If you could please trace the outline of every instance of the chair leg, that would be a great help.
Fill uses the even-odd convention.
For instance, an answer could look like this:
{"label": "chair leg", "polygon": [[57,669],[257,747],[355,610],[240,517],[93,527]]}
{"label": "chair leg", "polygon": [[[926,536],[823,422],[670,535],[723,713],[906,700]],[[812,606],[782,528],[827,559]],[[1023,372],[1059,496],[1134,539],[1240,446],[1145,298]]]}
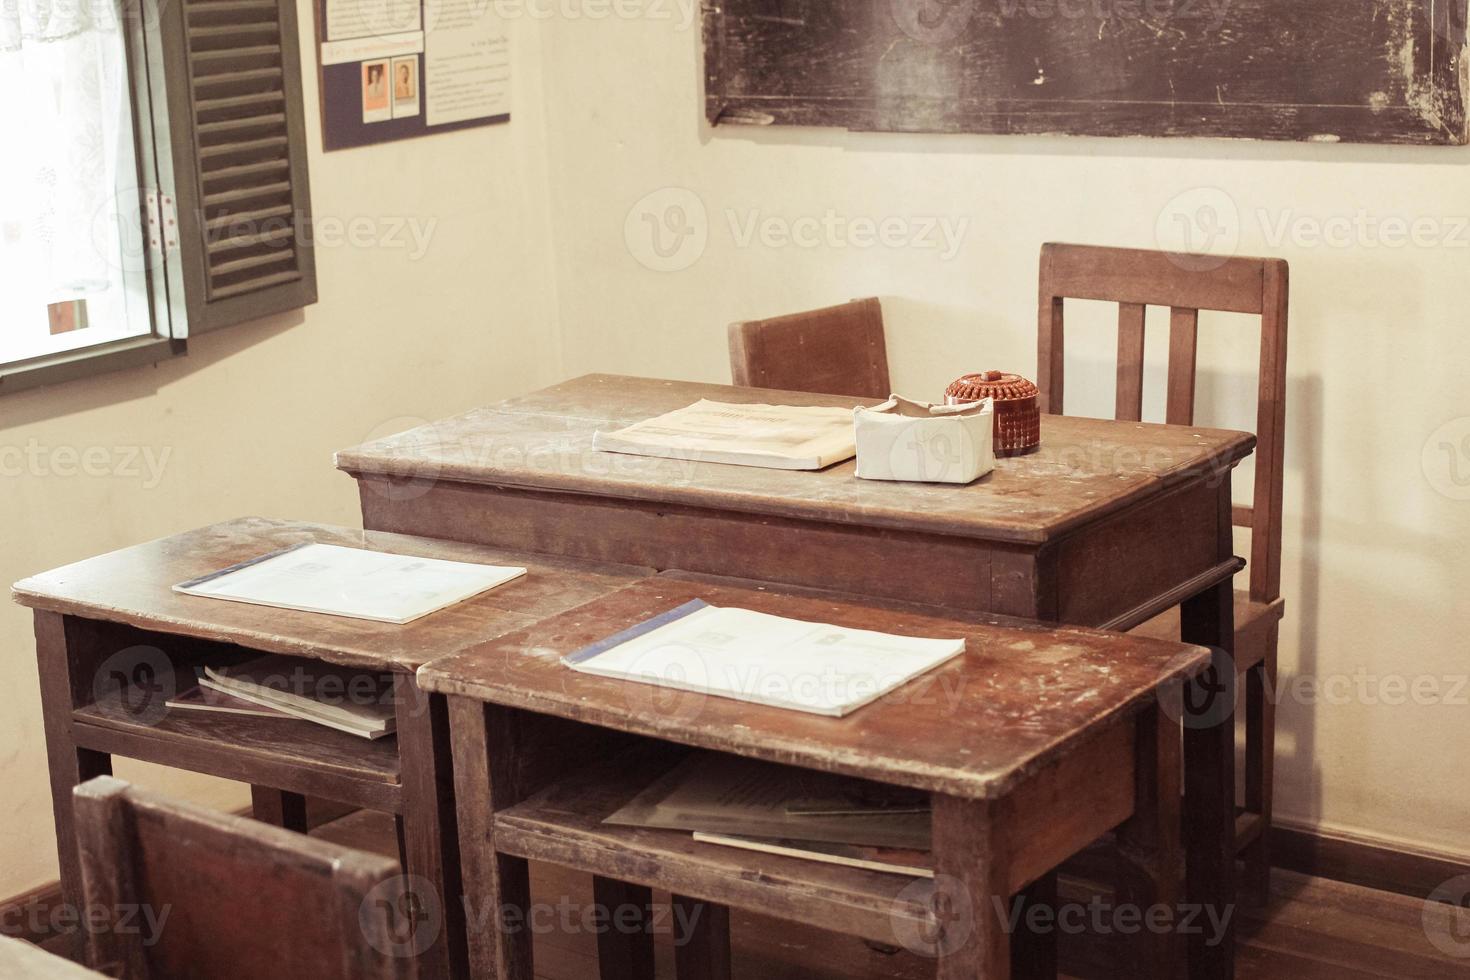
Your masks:
{"label": "chair leg", "polygon": [[1277,631],[1273,624],[1264,661],[1248,670],[1246,677],[1246,742],[1245,807],[1248,812],[1260,815],[1260,833],[1242,853],[1244,872],[1240,885],[1241,898],[1263,908],[1269,902],[1271,861],[1270,846],[1272,811],[1275,729],[1275,707],[1274,698],[1277,667]]}

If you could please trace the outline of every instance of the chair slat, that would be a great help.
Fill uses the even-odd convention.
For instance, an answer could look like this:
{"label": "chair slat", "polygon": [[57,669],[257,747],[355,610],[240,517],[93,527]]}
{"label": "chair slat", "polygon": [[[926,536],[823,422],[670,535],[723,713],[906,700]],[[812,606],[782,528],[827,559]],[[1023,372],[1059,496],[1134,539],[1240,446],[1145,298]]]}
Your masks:
{"label": "chair slat", "polygon": [[1116,404],[1116,419],[1124,421],[1140,421],[1142,416],[1144,357],[1146,307],[1142,304],[1120,303],[1119,311],[1118,354]]}
{"label": "chair slat", "polygon": [[1264,264],[1263,320],[1260,353],[1260,381],[1257,420],[1257,440],[1250,584],[1251,599],[1269,603],[1279,597],[1283,506],[1287,333],[1289,290],[1289,270],[1286,261],[1272,260]]}
{"label": "chair slat", "polygon": [[1176,425],[1193,426],[1196,382],[1198,310],[1174,307],[1171,312],[1167,391],[1166,423]]}

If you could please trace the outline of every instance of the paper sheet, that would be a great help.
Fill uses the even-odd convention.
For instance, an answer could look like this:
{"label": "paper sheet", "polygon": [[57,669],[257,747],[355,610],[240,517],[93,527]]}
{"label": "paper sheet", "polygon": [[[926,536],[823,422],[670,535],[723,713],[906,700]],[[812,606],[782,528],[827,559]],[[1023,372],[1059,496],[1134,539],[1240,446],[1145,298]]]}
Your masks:
{"label": "paper sheet", "polygon": [[526,568],[494,566],[392,554],[316,543],[310,543],[176,586],[175,591],[192,595],[397,624],[411,621],[525,575]]}
{"label": "paper sheet", "polygon": [[503,22],[496,14],[492,5],[476,0],[430,0],[426,10],[424,101],[427,124],[431,126],[497,116],[510,112],[510,48]]}

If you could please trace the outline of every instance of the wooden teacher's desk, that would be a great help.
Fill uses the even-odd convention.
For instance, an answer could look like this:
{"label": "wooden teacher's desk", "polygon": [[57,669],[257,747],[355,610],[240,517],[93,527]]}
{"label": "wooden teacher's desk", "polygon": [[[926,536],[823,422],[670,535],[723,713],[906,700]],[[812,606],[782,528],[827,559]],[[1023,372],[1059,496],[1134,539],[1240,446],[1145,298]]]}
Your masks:
{"label": "wooden teacher's desk", "polygon": [[[592,436],[706,399],[736,402],[851,406],[871,400],[594,374],[339,453],[337,466],[358,479],[365,527],[600,560],[741,577],[929,604],[953,611],[1127,630],[1181,604],[1181,638],[1228,652],[1233,646],[1232,576],[1242,565],[1232,554],[1230,474],[1253,449],[1254,436],[1237,432],[1043,415],[1041,448],[1030,455],[1000,460],[994,473],[967,487],[856,480],[852,461],[817,472],[793,472],[595,452]],[[1217,692],[1233,689],[1233,670],[1223,660],[1196,689],[1186,721],[1186,790],[1195,805],[1186,829],[1191,900],[1223,907],[1233,900],[1235,818],[1233,730]],[[1212,948],[1191,947],[1196,977],[1230,976],[1233,950],[1229,939]]]}
{"label": "wooden teacher's desk", "polygon": [[[80,868],[72,816],[72,788],[94,777],[111,773],[111,756],[128,757],[251,783],[257,817],[305,831],[305,797],[317,797],[397,815],[406,869],[438,891],[447,914],[445,937],[422,954],[425,976],[445,976],[463,955],[457,848],[444,702],[420,692],[413,674],[425,661],[527,626],[647,576],[648,570],[521,554],[487,547],[248,517],[132,547],[34,576],[14,585],[15,600],[34,609],[43,710],[64,900],[76,908],[80,903]],[[526,577],[404,626],[176,594],[176,584],[306,541],[433,558],[528,567]],[[194,667],[236,663],[266,654],[278,654],[393,675],[397,736],[372,741],[303,721],[268,719],[168,708],[166,700],[194,683]]]}
{"label": "wooden teacher's desk", "polygon": [[[602,977],[652,977],[652,937],[625,920],[650,902],[650,888],[668,889],[678,905],[700,904],[696,933],[675,945],[680,980],[729,977],[729,906],[904,946],[937,958],[940,980],[978,980],[1056,975],[1055,930],[1009,931],[1014,899],[1055,903],[1053,868],[1111,830],[1121,845],[1118,905],[1174,920],[1179,876],[1179,726],[1165,692],[1208,668],[1208,651],[1176,643],[1074,629],[1002,628],[783,588],[679,574],[650,578],[524,630],[430,663],[418,673],[422,688],[449,695],[466,906],[491,913],[471,915],[472,973],[501,980],[531,980],[531,937],[521,917],[529,900],[528,859],[559,864],[601,876],[603,915],[626,926],[599,937]],[[831,718],[573,672],[559,658],[693,600],[862,629],[967,640],[965,654],[844,718]],[[687,832],[606,825],[606,818],[666,771],[691,747],[932,792],[934,880],[928,881],[695,842]],[[1179,974],[1173,925],[1132,935],[1118,976],[1172,978]]]}

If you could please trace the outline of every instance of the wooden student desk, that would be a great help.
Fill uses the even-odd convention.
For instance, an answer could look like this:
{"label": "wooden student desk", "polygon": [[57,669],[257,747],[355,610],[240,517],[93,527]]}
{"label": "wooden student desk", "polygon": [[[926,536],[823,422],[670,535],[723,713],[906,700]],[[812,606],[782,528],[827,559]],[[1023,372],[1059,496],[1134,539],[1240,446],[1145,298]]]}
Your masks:
{"label": "wooden student desk", "polygon": [[[871,400],[604,375],[591,375],[337,454],[337,466],[358,479],[365,527],[594,559],[741,577],[924,603],[972,614],[1000,614],[1045,622],[1127,630],[1179,605],[1183,639],[1229,652],[1234,642],[1231,578],[1243,564],[1232,556],[1230,474],[1252,450],[1255,438],[1246,433],[1043,415],[1040,451],[999,461],[994,473],[967,487],[858,481],[852,461],[817,472],[794,472],[600,453],[591,450],[592,434],[672,411],[700,399],[797,405],[871,405]],[[1222,909],[1234,900],[1235,822],[1233,728],[1217,697],[1233,689],[1234,670],[1223,657],[1190,697],[1184,750],[1191,818],[1185,829],[1191,897]],[[1233,975],[1233,940],[1190,945],[1195,978]]]}
{"label": "wooden student desk", "polygon": [[[452,955],[463,960],[457,849],[444,701],[422,694],[412,678],[425,661],[531,624],[648,575],[648,570],[521,554],[486,547],[248,517],[114,552],[23,580],[14,586],[15,600],[34,609],[42,699],[64,901],[80,903],[80,869],[72,817],[72,788],[111,770],[111,756],[118,755],[251,783],[258,817],[305,831],[305,796],[318,797],[398,815],[406,869],[436,888],[447,912],[447,941],[438,942],[421,958],[425,976],[447,975]],[[385,624],[184,595],[171,591],[175,584],[307,540],[411,555],[528,567],[528,576],[408,625]],[[282,654],[395,675],[397,736],[372,741],[307,722],[265,719],[165,708],[167,697],[193,682],[195,664],[237,662],[267,653]]]}
{"label": "wooden student desk", "polygon": [[[940,980],[995,980],[1056,975],[1054,932],[1009,934],[995,904],[1010,912],[1012,897],[1054,903],[1054,867],[1115,827],[1123,856],[1118,904],[1175,912],[1180,868],[1179,727],[1162,693],[1207,669],[1208,651],[1176,643],[1070,629],[1004,629],[827,596],[706,578],[660,575],[523,630],[430,663],[418,673],[421,687],[449,695],[466,903],[475,910],[470,931],[472,973],[501,980],[532,980],[531,935],[517,914],[529,903],[528,859],[556,863],[601,876],[602,921],[624,924],[599,936],[602,977],[652,980],[652,938],[628,926],[655,886],[672,891],[676,903],[704,903],[695,937],[676,950],[680,980],[729,977],[728,906],[908,946],[938,958]],[[967,638],[965,654],[842,720],[575,673],[558,658],[696,598],[808,620],[914,635]],[[601,821],[673,764],[687,746],[931,791],[937,878],[930,882],[694,842],[688,833],[603,825]],[[1173,930],[1144,931],[1130,940],[1119,976],[1173,980],[1180,973]]]}

